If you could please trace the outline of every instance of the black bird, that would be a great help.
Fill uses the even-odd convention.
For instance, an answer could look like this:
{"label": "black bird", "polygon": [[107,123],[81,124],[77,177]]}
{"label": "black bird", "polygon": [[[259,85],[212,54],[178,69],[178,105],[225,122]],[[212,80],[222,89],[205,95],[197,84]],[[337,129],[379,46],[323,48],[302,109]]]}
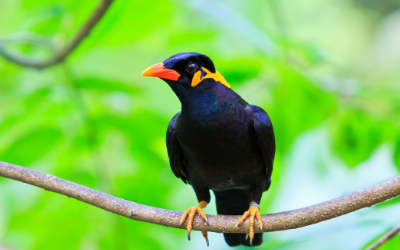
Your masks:
{"label": "black bird", "polygon": [[[154,65],[145,70],[141,75],[159,77],[169,84],[181,102],[182,110],[173,117],[168,126],[166,142],[170,163],[173,173],[185,183],[189,183],[195,191],[199,204],[187,210],[181,220],[181,224],[188,218],[187,228],[189,240],[194,216],[197,212],[207,223],[207,217],[202,210],[210,201],[210,188],[214,192],[216,199],[217,213],[225,215],[243,215],[237,224],[239,225],[250,216],[250,228],[249,235],[229,233],[224,234],[226,242],[231,246],[243,245],[250,246],[256,246],[262,244],[262,233],[254,233],[254,222],[256,218],[261,229],[262,225],[259,209],[259,205],[263,192],[269,190],[275,152],[275,138],[270,118],[262,108],[249,104],[232,90],[221,74],[217,72],[211,59],[205,55],[191,52],[177,54],[160,63]],[[206,240],[208,245],[207,232],[202,232]]]}

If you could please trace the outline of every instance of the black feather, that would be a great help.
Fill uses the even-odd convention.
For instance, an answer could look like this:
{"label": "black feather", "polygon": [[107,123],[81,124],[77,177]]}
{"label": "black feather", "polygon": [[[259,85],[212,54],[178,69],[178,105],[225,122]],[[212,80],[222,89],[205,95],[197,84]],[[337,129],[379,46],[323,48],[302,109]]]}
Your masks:
{"label": "black feather", "polygon": [[[183,111],[174,116],[169,125],[167,133],[167,146],[170,163],[173,173],[185,182],[192,185],[199,201],[203,200],[210,202],[209,189],[215,192],[218,213],[229,215],[242,215],[249,207],[250,202],[254,201],[260,203],[262,193],[270,187],[275,151],[275,138],[273,128],[269,117],[265,111],[259,107],[250,105],[232,90],[211,78],[202,81],[195,87],[191,86],[192,75],[185,71],[187,63],[194,62],[210,71],[215,72],[214,64],[207,56],[196,53],[180,53],[164,61],[165,68],[176,70],[180,75],[179,81],[166,80],[181,102]],[[227,243],[232,246],[241,245],[249,246],[249,240],[245,240],[245,234],[224,234]],[[262,240],[261,233],[256,235],[253,241],[253,246],[261,244]]]}

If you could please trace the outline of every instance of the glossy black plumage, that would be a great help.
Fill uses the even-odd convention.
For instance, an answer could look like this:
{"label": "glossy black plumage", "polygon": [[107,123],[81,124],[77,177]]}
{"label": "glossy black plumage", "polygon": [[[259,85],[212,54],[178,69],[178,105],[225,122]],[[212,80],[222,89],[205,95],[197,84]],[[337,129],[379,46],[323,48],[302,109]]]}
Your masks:
{"label": "glossy black plumage", "polygon": [[[218,214],[235,215],[242,215],[248,208],[251,201],[260,202],[263,191],[267,190],[270,186],[275,150],[275,138],[271,122],[266,112],[259,107],[250,105],[231,89],[212,79],[205,79],[194,88],[190,84],[193,76],[185,70],[188,63],[193,62],[205,68],[214,73],[215,69],[213,63],[207,56],[196,53],[182,53],[174,56],[164,61],[165,68],[175,70],[181,75],[178,81],[165,80],[170,86],[182,103],[182,111],[175,115],[168,126],[167,137],[167,148],[171,167],[174,174],[193,187],[199,201],[210,201],[209,189],[215,192]],[[232,246],[243,244],[249,246],[249,240],[245,240],[245,234],[224,234],[227,243]],[[260,245],[262,241],[261,234],[256,234],[252,246]]]}

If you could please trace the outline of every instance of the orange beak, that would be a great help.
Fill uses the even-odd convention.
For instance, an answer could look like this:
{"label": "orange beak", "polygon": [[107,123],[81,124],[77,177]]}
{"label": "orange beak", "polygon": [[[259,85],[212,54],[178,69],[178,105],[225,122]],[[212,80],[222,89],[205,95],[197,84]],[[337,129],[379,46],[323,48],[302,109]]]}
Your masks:
{"label": "orange beak", "polygon": [[169,80],[177,81],[179,79],[180,75],[179,73],[174,70],[165,68],[163,63],[159,63],[152,66],[151,66],[142,72],[143,77],[144,76],[157,77]]}

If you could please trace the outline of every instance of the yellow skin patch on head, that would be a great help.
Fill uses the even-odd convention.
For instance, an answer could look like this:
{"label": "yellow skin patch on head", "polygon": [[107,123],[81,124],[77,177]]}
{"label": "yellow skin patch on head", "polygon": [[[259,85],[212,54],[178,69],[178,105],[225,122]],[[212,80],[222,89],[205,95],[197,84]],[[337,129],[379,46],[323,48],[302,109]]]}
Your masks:
{"label": "yellow skin patch on head", "polygon": [[192,79],[191,86],[194,87],[198,85],[202,80],[210,78],[214,79],[217,82],[219,82],[228,88],[232,87],[226,82],[226,81],[222,75],[218,72],[213,73],[206,69],[207,68],[202,67],[202,69],[206,74],[202,79],[201,76],[201,72],[200,70],[195,73]]}

